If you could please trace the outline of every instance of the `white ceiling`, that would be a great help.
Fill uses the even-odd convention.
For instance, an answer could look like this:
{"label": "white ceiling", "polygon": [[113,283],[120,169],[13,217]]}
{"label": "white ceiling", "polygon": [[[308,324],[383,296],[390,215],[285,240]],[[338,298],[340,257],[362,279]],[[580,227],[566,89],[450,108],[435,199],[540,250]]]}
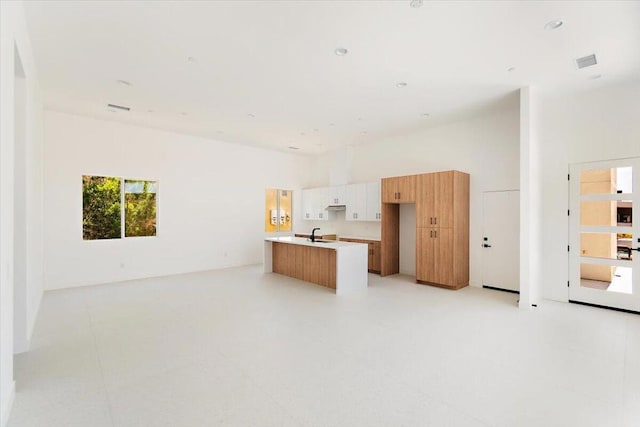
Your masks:
{"label": "white ceiling", "polygon": [[[498,101],[521,86],[532,85],[552,91],[581,91],[640,76],[640,2],[559,2],[473,1],[447,2],[425,1],[421,8],[411,8],[408,0],[390,1],[198,1],[78,2],[25,1],[27,19],[46,104],[50,108],[246,144],[286,150],[289,145],[300,147],[299,153],[317,153],[422,126]],[[578,71],[575,58],[595,52],[599,64]],[[555,31],[544,30],[545,22],[561,18],[565,24]],[[109,112],[107,103],[131,106],[131,112]],[[348,48],[348,55],[340,57],[333,53],[337,47]],[[116,83],[118,79],[131,82],[131,87]],[[407,82],[406,88],[396,88],[397,82]],[[601,79],[588,78],[600,73]]]}

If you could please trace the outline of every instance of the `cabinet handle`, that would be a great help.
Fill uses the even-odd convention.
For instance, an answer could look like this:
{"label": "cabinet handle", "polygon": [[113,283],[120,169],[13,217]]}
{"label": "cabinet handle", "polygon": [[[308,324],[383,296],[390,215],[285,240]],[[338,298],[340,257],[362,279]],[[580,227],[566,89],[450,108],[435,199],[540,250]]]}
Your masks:
{"label": "cabinet handle", "polygon": [[434,224],[437,225],[437,217],[434,217]]}
{"label": "cabinet handle", "polygon": [[430,230],[430,238],[433,238],[433,230]]}
{"label": "cabinet handle", "polygon": [[430,224],[433,224],[433,217],[430,217]]}
{"label": "cabinet handle", "polygon": [[402,198],[401,197],[401,193],[399,191],[398,193],[398,199]]}

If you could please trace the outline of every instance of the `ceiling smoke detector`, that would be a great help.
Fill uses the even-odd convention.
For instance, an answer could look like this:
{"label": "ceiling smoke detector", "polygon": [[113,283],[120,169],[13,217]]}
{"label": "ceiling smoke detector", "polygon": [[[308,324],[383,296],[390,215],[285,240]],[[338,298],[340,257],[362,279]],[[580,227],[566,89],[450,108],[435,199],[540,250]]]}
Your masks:
{"label": "ceiling smoke detector", "polygon": [[399,88],[402,88],[407,87],[407,83],[405,82],[399,82],[395,85]]}
{"label": "ceiling smoke detector", "polygon": [[334,52],[337,56],[345,56],[348,52],[349,51],[345,48],[341,47],[335,49]]}
{"label": "ceiling smoke detector", "polygon": [[597,64],[597,60],[595,54],[592,54],[576,59],[576,63],[579,69],[580,69],[595,65]]}

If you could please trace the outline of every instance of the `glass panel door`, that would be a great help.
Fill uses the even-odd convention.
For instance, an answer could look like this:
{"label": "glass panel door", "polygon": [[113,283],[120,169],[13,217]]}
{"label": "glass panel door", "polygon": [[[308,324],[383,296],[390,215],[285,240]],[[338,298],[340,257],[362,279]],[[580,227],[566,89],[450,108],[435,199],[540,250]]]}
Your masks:
{"label": "glass panel door", "polygon": [[640,213],[637,207],[640,201],[640,158],[578,164],[570,165],[570,214],[569,218],[570,244],[569,267],[570,273],[569,300],[640,312]]}

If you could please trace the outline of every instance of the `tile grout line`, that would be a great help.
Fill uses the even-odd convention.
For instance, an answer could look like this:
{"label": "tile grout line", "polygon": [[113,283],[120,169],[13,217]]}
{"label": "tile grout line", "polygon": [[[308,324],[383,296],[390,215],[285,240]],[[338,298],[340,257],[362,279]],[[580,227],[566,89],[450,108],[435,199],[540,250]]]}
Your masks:
{"label": "tile grout line", "polygon": [[104,371],[97,342],[97,338],[93,326],[93,322],[92,318],[86,299],[85,293],[82,293],[82,298],[89,322],[89,325],[94,344],[95,351],[99,366],[103,389],[106,397],[110,421],[112,427],[115,427],[115,423],[114,419],[110,393],[109,392],[106,386]]}

